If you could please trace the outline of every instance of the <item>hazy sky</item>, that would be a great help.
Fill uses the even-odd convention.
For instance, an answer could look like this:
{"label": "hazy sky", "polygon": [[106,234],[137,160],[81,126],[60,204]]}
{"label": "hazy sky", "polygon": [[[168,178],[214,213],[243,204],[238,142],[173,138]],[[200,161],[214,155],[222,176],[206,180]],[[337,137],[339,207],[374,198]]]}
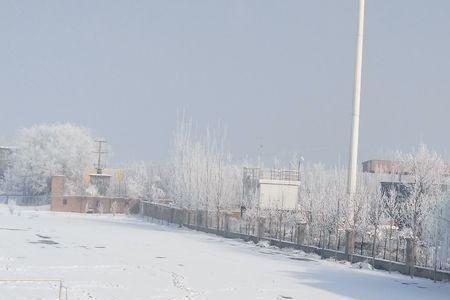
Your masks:
{"label": "hazy sky", "polygon": [[[261,154],[268,160],[294,152],[301,152],[306,160],[333,163],[347,160],[353,88],[357,0],[327,0],[261,1],[228,0],[218,1],[110,1],[33,1],[1,0],[0,5],[0,91],[1,137],[11,138],[18,128],[36,123],[71,122],[91,128],[96,135],[106,138],[113,145],[116,161],[140,160],[158,162],[166,160],[178,109],[184,109],[201,128],[220,119],[228,126],[229,145],[236,158]],[[450,100],[450,0],[366,0],[366,22],[360,142],[360,161],[378,156],[385,150],[399,149],[408,150],[423,141],[449,158]]]}

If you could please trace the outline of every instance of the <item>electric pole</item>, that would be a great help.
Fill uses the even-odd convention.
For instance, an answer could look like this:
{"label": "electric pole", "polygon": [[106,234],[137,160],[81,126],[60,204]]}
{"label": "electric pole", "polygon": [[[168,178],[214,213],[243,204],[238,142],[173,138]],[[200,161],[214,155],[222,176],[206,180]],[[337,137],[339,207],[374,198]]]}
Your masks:
{"label": "electric pole", "polygon": [[357,160],[358,150],[359,128],[360,107],[361,87],[361,76],[362,70],[363,48],[364,20],[365,0],[359,0],[358,30],[357,33],[356,58],[355,69],[355,82],[354,91],[351,138],[348,174],[347,191],[349,199],[349,221],[351,222],[349,230],[347,231],[346,254],[348,256],[352,256],[354,247],[354,200],[356,189]]}
{"label": "electric pole", "polygon": [[95,141],[98,143],[98,147],[96,152],[94,152],[98,155],[97,158],[97,163],[95,167],[96,169],[96,173],[98,174],[102,174],[103,172],[103,168],[101,164],[101,158],[102,154],[106,154],[108,152],[104,150],[102,150],[102,145],[105,144],[106,144],[106,140],[99,140],[101,139]]}

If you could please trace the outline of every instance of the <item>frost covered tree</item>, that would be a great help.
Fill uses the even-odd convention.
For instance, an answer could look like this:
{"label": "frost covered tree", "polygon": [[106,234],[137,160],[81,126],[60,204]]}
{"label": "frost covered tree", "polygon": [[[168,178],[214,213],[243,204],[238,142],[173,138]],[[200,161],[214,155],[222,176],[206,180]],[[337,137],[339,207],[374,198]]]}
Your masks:
{"label": "frost covered tree", "polygon": [[[299,197],[299,213],[304,222],[306,223],[309,229],[309,240],[312,245],[315,241],[323,247],[330,244],[330,238],[333,233],[337,239],[339,229],[345,219],[345,215],[341,214],[343,206],[345,208],[345,189],[342,170],[338,169],[327,169],[322,165],[315,165],[311,167],[305,167],[302,177],[303,180],[300,186]],[[328,243],[326,240],[326,235],[328,235]]]}
{"label": "frost covered tree", "polygon": [[153,166],[150,166],[144,163],[134,163],[129,165],[125,168],[121,184],[125,184],[124,190],[124,194],[129,197],[143,199],[153,201],[165,198],[165,192],[161,189],[160,184],[160,176],[156,173],[158,173]]}
{"label": "frost covered tree", "polygon": [[[396,239],[398,240],[398,226],[400,222],[401,214],[401,208],[402,204],[400,200],[401,195],[399,191],[398,185],[396,186],[392,186],[382,192],[382,208],[383,218],[388,225],[388,230],[389,248],[388,256],[389,264],[388,271],[391,272],[391,263],[392,259],[391,255],[392,247],[392,241],[394,233],[395,231],[396,235]],[[375,245],[372,246],[375,247]]]}
{"label": "frost covered tree", "polygon": [[[373,178],[370,176],[364,176],[363,178],[365,182],[364,184],[365,188],[364,187],[365,196],[367,200],[366,205],[366,222],[363,222],[368,225],[370,233],[372,236],[372,259],[374,262],[376,255],[376,248],[377,240],[380,235],[380,230],[384,222],[384,210],[383,195],[382,188],[380,184],[381,178],[377,173]],[[364,237],[364,231],[363,234]]]}
{"label": "frost covered tree", "polygon": [[407,199],[404,203],[403,208],[403,217],[406,225],[412,230],[412,234],[417,238],[421,238],[423,231],[423,222],[429,214],[439,203],[442,198],[442,187],[445,169],[445,165],[439,155],[435,152],[429,150],[426,146],[422,145],[416,152],[408,154],[399,154],[399,163],[403,171],[410,178],[407,187],[408,194]]}
{"label": "frost covered tree", "polygon": [[[428,218],[435,217],[445,199],[443,185],[445,185],[445,177],[446,167],[441,157],[435,152],[428,149],[425,145],[421,145],[418,149],[411,153],[406,154],[398,153],[398,169],[408,178],[407,189],[407,196],[405,200],[402,204],[402,212],[401,214],[402,222],[405,228],[404,232],[406,237],[411,243],[409,261],[415,262],[417,258],[417,244],[421,241],[423,242],[426,237],[427,223],[432,224],[434,222],[429,222]],[[414,272],[414,268],[411,268],[411,276]]]}
{"label": "frost covered tree", "polygon": [[82,127],[71,124],[42,124],[21,129],[15,141],[18,150],[14,152],[12,167],[6,175],[7,188],[9,193],[19,193],[27,195],[38,195],[47,193],[49,189],[49,179],[54,175],[62,175],[66,176],[66,188],[69,193],[79,193],[84,192],[82,184],[83,173],[94,161],[93,153],[94,147],[94,140],[90,132],[87,128]]}
{"label": "frost covered tree", "polygon": [[230,153],[225,149],[225,143],[226,131],[220,124],[215,128],[208,128],[204,135],[199,134],[193,130],[192,122],[183,117],[179,119],[175,133],[172,151],[172,157],[170,193],[176,204],[181,207],[189,209],[196,209],[204,211],[205,225],[208,226],[208,211],[214,212],[216,219],[216,225],[219,226],[219,218],[222,211],[233,207],[237,207],[241,196],[241,168],[233,164]]}

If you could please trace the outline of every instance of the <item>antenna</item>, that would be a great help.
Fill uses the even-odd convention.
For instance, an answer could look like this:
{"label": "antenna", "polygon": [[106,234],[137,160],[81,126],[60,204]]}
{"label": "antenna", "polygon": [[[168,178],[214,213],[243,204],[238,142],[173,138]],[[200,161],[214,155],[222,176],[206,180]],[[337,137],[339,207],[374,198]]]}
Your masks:
{"label": "antenna", "polygon": [[95,165],[96,171],[97,174],[101,174],[103,173],[103,169],[101,163],[101,158],[102,154],[104,154],[108,153],[107,151],[103,150],[102,149],[102,145],[105,144],[106,144],[106,140],[99,139],[94,142],[98,143],[98,150],[95,152],[98,156],[97,160],[97,164]]}

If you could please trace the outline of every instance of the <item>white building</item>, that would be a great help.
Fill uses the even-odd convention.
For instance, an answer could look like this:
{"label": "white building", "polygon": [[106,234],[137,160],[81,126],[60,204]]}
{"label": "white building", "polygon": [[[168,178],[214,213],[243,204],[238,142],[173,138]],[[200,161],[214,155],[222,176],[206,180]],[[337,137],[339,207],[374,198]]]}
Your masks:
{"label": "white building", "polygon": [[243,179],[243,206],[249,208],[274,209],[293,210],[297,208],[300,180],[298,171],[294,170],[281,170],[277,169],[265,170],[257,168],[244,168]]}

